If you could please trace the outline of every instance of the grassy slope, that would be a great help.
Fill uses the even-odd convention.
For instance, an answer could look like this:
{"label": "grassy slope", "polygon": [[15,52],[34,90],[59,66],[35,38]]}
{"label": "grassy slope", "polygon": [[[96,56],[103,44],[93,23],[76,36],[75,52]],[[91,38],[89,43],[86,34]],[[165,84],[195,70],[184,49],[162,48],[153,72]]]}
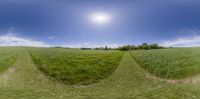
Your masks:
{"label": "grassy slope", "polygon": [[33,59],[35,64],[37,64],[37,67],[46,74],[51,77],[66,84],[75,84],[79,83],[84,84],[88,84],[96,82],[100,81],[99,80],[104,78],[111,74],[116,68],[118,65],[123,55],[123,52],[117,51],[108,51],[88,50],[78,50],[51,48],[28,48],[29,51]]}
{"label": "grassy slope", "polygon": [[178,78],[184,78],[199,74],[200,72],[200,48],[179,48],[175,49],[170,49],[152,50],[143,50],[131,52],[139,64],[145,69],[149,72],[157,76],[165,78],[177,79]]}
{"label": "grassy slope", "polygon": [[[150,78],[146,78],[145,73],[137,64],[127,52],[125,54],[120,63],[116,71],[107,78],[103,80],[98,83],[86,86],[80,85],[65,85],[55,82],[48,80],[40,71],[36,69],[28,52],[24,51],[20,54],[15,66],[11,67],[12,70],[0,75],[0,86],[1,84],[0,93],[0,99],[170,99],[199,99],[200,95],[200,87],[198,83],[194,85],[190,84],[186,84],[178,83],[172,84],[164,82],[159,80],[155,80]],[[5,74],[7,76],[4,79]]]}

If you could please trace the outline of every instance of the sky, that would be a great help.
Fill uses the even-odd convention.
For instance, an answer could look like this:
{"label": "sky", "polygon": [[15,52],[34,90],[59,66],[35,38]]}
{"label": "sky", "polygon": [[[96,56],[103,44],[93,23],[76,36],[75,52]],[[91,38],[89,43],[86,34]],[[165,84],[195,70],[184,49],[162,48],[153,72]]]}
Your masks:
{"label": "sky", "polygon": [[134,45],[140,44],[144,42],[151,43],[157,43],[160,45],[168,47],[193,47],[200,46],[200,1],[196,0],[0,0],[0,46],[24,46],[47,47],[54,46],[73,47],[77,48],[84,47],[103,47],[107,45],[109,47],[116,47],[127,44]]}

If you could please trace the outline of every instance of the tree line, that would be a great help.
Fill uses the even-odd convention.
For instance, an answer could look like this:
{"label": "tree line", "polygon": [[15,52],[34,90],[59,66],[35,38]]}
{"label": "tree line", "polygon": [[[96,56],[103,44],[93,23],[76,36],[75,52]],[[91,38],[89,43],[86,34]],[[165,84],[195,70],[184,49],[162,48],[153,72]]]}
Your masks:
{"label": "tree line", "polygon": [[143,43],[142,44],[137,46],[133,45],[124,45],[120,47],[116,48],[110,48],[107,46],[103,47],[89,48],[88,47],[76,48],[63,47],[59,46],[53,47],[55,48],[59,48],[74,49],[89,50],[119,50],[123,51],[136,50],[143,50],[158,49],[162,49],[165,47],[160,46],[156,43],[153,44]]}
{"label": "tree line", "polygon": [[156,43],[153,44],[143,43],[142,44],[137,46],[133,45],[125,45],[118,48],[118,50],[126,51],[131,50],[144,50],[157,49],[162,49],[165,47],[160,46]]}

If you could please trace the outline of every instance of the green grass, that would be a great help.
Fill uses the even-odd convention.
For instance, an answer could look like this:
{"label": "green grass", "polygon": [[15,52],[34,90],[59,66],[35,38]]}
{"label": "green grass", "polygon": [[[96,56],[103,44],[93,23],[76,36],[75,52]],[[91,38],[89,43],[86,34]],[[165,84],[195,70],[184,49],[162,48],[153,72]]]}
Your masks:
{"label": "green grass", "polygon": [[17,54],[20,48],[15,47],[13,50],[13,47],[0,47],[0,72],[3,72],[4,71],[11,66],[14,65],[15,62],[17,57]]}
{"label": "green grass", "polygon": [[194,78],[190,78],[189,80],[178,81],[175,83],[170,83],[163,80],[158,79],[154,79],[154,76],[150,75],[149,74],[147,78],[147,74],[140,65],[138,65],[136,61],[131,57],[130,53],[126,52],[123,56],[118,66],[114,72],[104,79],[96,83],[88,85],[82,85],[78,84],[72,85],[60,83],[56,81],[50,79],[39,70],[38,70],[33,61],[30,55],[24,47],[20,52],[16,62],[14,66],[13,66],[7,71],[0,75],[0,99],[200,99],[200,77],[198,76]]}
{"label": "green grass", "polygon": [[153,74],[160,77],[174,79],[178,79],[192,76],[196,75],[200,73],[200,48],[179,48],[175,49],[169,49],[151,50],[145,50],[133,51],[132,54],[136,60],[144,69]]}
{"label": "green grass", "polygon": [[112,73],[116,68],[118,66],[119,62],[122,58],[123,52],[115,51],[104,51],[84,50],[72,50],[68,49],[48,48],[29,48],[29,51],[34,61],[38,68],[44,72],[46,74],[54,78],[67,84],[75,84],[79,83],[84,84],[88,84],[96,82],[106,77]]}

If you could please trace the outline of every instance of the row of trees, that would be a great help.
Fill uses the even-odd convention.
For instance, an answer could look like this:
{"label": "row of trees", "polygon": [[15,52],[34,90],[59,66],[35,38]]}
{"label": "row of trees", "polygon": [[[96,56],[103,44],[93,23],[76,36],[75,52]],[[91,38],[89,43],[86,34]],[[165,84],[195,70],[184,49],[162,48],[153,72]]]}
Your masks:
{"label": "row of trees", "polygon": [[[120,50],[124,51],[133,50],[142,50],[157,49],[161,49],[165,47],[160,46],[157,44],[156,43],[154,44],[143,43],[143,44],[137,46],[133,45],[126,45],[116,48],[110,48],[106,46],[104,47],[90,48],[83,48],[85,47],[81,48],[72,48],[74,49],[89,50]],[[63,48],[72,49],[68,47],[63,47],[57,46],[54,48]]]}
{"label": "row of trees", "polygon": [[165,47],[159,46],[159,45],[155,43],[156,44],[150,44],[144,43],[142,44],[137,46],[133,45],[125,45],[118,48],[118,50],[126,51],[131,50],[143,50],[156,49],[161,49]]}

